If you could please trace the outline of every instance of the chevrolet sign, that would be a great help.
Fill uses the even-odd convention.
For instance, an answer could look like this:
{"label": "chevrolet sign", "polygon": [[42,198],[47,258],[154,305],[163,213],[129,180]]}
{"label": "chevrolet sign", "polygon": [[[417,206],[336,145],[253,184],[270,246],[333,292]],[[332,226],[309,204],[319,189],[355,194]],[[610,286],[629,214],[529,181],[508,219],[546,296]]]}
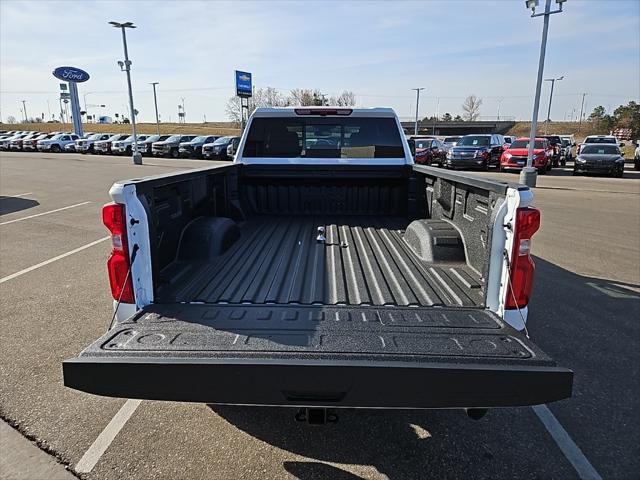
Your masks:
{"label": "chevrolet sign", "polygon": [[252,97],[252,77],[251,73],[239,71],[235,71],[236,95],[242,97]]}

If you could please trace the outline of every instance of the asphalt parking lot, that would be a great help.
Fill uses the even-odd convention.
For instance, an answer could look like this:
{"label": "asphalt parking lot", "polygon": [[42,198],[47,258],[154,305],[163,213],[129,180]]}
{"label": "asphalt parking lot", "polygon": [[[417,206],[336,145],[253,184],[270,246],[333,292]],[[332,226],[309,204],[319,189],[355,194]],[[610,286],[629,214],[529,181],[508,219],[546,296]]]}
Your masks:
{"label": "asphalt parking lot", "polygon": [[[113,308],[104,265],[110,248],[100,217],[101,206],[110,200],[107,192],[114,180],[212,165],[212,161],[145,159],[146,165],[138,168],[122,157],[2,152],[0,162],[0,417],[83,479],[131,478],[204,479],[252,478],[347,479],[480,478],[585,478],[591,473],[606,478],[638,478],[640,474],[640,376],[640,173],[627,168],[624,178],[572,177],[569,169],[558,169],[539,179],[534,202],[542,212],[542,226],[534,241],[537,269],[534,296],[529,315],[529,331],[536,344],[575,373],[574,397],[548,406],[593,469],[581,469],[531,408],[495,409],[480,421],[471,421],[460,411],[342,411],[339,423],[315,429],[295,422],[291,410],[142,402],[129,409],[130,417],[89,472],[77,473],[77,465],[124,404],[126,400],[97,397],[68,389],[62,386],[61,360],[75,356],[107,329]],[[517,174],[486,172],[478,174],[517,181]]]}

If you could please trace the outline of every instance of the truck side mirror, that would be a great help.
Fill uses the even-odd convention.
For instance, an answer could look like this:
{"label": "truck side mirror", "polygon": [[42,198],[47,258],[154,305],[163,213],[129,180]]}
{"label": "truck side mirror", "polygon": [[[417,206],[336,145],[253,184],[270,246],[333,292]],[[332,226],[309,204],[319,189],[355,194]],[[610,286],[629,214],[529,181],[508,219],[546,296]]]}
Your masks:
{"label": "truck side mirror", "polygon": [[414,158],[415,156],[415,140],[413,139],[408,139],[408,142],[411,153]]}

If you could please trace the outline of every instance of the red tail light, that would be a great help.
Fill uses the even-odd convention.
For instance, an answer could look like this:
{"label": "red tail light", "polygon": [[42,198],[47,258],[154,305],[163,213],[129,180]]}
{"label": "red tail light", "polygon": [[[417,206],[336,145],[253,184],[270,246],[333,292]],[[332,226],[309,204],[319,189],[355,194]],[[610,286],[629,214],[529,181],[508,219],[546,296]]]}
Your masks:
{"label": "red tail light", "polygon": [[130,274],[128,275],[130,265],[129,258],[126,225],[126,217],[124,204],[111,203],[104,206],[102,212],[103,223],[111,233],[112,245],[112,251],[107,263],[109,279],[113,298],[116,300],[120,300],[125,303],[135,303],[135,301],[132,278]]}
{"label": "red tail light", "polygon": [[516,218],[515,235],[511,260],[511,270],[510,274],[511,284],[511,288],[507,290],[505,304],[505,309],[524,308],[529,302],[532,289],[535,265],[530,255],[531,241],[532,236],[540,228],[540,214],[539,210],[529,207],[517,209]]}

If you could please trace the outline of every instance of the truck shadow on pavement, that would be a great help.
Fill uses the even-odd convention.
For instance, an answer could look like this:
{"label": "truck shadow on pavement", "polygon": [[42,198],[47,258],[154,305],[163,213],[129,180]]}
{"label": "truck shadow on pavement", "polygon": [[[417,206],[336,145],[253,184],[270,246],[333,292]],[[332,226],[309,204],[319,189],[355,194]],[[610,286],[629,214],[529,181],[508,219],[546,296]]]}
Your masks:
{"label": "truck shadow on pavement", "polygon": [[[466,478],[472,473],[478,478],[513,478],[522,473],[524,452],[530,452],[531,445],[541,442],[535,436],[542,433],[534,423],[531,412],[524,409],[512,409],[502,412],[491,412],[482,420],[474,423],[460,410],[435,410],[431,411],[405,410],[388,411],[378,410],[339,409],[339,422],[322,426],[312,426],[294,421],[295,408],[218,406],[209,405],[215,413],[231,424],[252,436],[273,446],[304,457],[284,461],[281,466],[296,478],[303,480],[330,478],[349,480],[357,478],[383,478],[380,473],[390,479],[443,478]],[[524,462],[524,469],[543,471],[550,477],[562,467],[550,459],[547,466],[541,466],[542,460],[529,457]],[[509,425],[524,423],[526,433],[515,436]]]}
{"label": "truck shadow on pavement", "polygon": [[35,207],[40,205],[38,201],[19,197],[5,196],[0,196],[0,216],[9,214]]}
{"label": "truck shadow on pavement", "polygon": [[[360,478],[354,471],[367,477],[383,474],[390,478],[464,478],[471,474],[476,478],[507,478],[527,476],[534,472],[538,478],[570,478],[576,475],[529,408],[493,409],[481,421],[472,421],[460,410],[338,410],[340,420],[336,424],[314,427],[294,422],[294,408],[244,407],[210,405],[211,410],[231,424],[254,437],[276,447],[308,458],[283,462],[283,468],[295,477],[302,479],[330,478],[345,479]],[[528,324],[532,339],[561,365],[573,369],[576,375],[573,398],[552,404],[552,410],[602,475],[623,478],[639,469],[640,417],[633,399],[637,398],[640,357],[637,341],[640,336],[640,285],[581,276],[536,257],[536,277]],[[628,439],[614,456],[608,447],[613,436]],[[336,466],[321,462],[344,464]]]}
{"label": "truck shadow on pavement", "polygon": [[[547,261],[535,256],[536,272],[528,321],[528,329],[533,341],[560,364],[574,371],[573,398],[550,405],[555,415],[604,478],[633,478],[640,469],[640,412],[637,407],[637,399],[640,392],[640,349],[637,342],[640,337],[640,270],[637,258],[629,258],[630,265],[635,265],[637,283],[623,282],[579,275]],[[609,447],[617,438],[625,439],[613,453]],[[617,253],[613,247],[611,254]]]}

